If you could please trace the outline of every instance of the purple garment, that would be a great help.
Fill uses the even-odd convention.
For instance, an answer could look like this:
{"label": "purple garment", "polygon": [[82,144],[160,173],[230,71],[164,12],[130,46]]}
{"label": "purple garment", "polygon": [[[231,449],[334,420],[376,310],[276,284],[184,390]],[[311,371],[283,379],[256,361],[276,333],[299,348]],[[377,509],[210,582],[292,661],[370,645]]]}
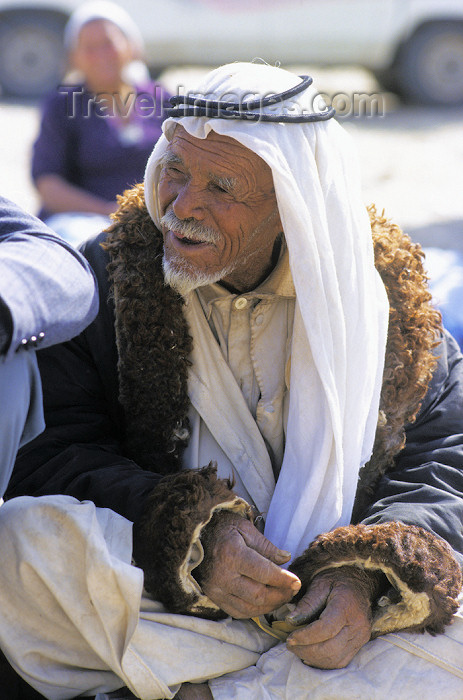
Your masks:
{"label": "purple garment", "polygon": [[[148,158],[161,133],[161,125],[165,117],[164,107],[170,96],[160,85],[150,83],[141,87],[133,88],[134,98],[124,104],[119,96],[114,97],[113,102],[122,114],[129,112],[129,118],[122,119],[112,114],[113,110],[102,99],[87,92],[83,85],[61,86],[46,99],[43,110],[40,132],[33,149],[32,176],[35,181],[43,174],[58,174],[70,183],[111,202],[127,188],[142,180]],[[51,213],[42,210],[39,217],[45,218]]]}

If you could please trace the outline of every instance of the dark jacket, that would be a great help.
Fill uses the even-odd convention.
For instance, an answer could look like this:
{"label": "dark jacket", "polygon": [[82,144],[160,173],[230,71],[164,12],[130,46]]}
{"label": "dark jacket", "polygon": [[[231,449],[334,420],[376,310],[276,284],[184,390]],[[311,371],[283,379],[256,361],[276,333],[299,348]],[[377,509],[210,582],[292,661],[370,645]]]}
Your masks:
{"label": "dark jacket", "polygon": [[[69,342],[38,352],[43,384],[46,425],[45,432],[20,452],[6,497],[63,493],[81,500],[90,499],[98,506],[109,507],[133,521],[137,520],[144,511],[147,499],[163,473],[175,471],[179,466],[164,468],[170,449],[152,450],[149,465],[134,460],[127,438],[131,415],[138,408],[121,406],[118,368],[137,342],[146,358],[154,348],[147,347],[149,334],[138,338],[129,333],[128,350],[124,348],[121,328],[116,344],[114,309],[107,269],[110,256],[101,247],[105,233],[83,246],[83,252],[96,274],[99,284],[100,310],[97,318],[83,333]],[[422,526],[446,539],[458,554],[463,554],[463,360],[456,342],[446,333],[432,352],[438,359],[425,398],[413,406],[404,399],[409,416],[419,408],[416,419],[403,425],[406,440],[403,448],[402,430],[379,429],[372,462],[375,466],[375,476],[366,478],[362,492],[358,494],[355,521],[370,524],[395,520]],[[387,277],[392,268],[390,249],[398,250],[400,276],[413,278],[412,257],[420,264],[420,254],[410,242],[404,243],[396,229],[377,216],[372,222],[373,229],[380,227],[375,239],[376,263],[388,288],[394,285]],[[391,306],[388,355],[396,364],[397,370],[387,360],[384,385],[406,385],[401,373],[405,361],[394,348],[399,347],[394,336],[400,334],[406,339],[411,335],[404,320],[412,305],[405,295],[398,312],[398,301],[388,289]],[[124,216],[138,225],[129,243],[130,251],[134,250],[134,239],[145,226],[153,226],[141,201],[135,205],[129,201],[108,237],[114,242],[122,229],[127,234]],[[171,383],[158,392],[150,390],[151,406],[141,405],[140,413],[149,413],[152,421],[161,423],[165,420],[164,411],[158,407],[156,393],[167,393],[164,402],[167,407],[179,374],[174,370]],[[393,424],[401,391],[396,390],[392,397],[390,387],[383,392],[382,405],[386,426]],[[175,315],[181,315],[181,300],[174,300],[178,313],[169,308],[159,315],[167,328]],[[164,303],[158,296],[172,293],[161,284],[151,301],[152,307]],[[401,258],[405,244],[412,250],[408,261]],[[387,249],[386,263],[381,263],[381,245]],[[163,360],[168,351],[162,343],[158,354]],[[148,294],[146,285],[139,284],[143,300]],[[413,359],[413,351],[406,347],[401,353]],[[417,372],[413,362],[409,362],[408,373]],[[125,302],[118,293],[119,312]],[[174,365],[180,365],[180,356],[175,356]],[[142,322],[149,326],[148,312]],[[186,372],[188,359],[181,358]],[[141,248],[141,257],[147,258],[146,250]],[[417,386],[424,381],[419,378],[413,380]],[[148,275],[154,265],[149,261]]]}
{"label": "dark jacket", "polygon": [[[216,478],[213,468],[181,471],[181,453],[188,436],[188,368],[192,343],[179,295],[164,283],[162,268],[162,238],[146,211],[142,185],[126,192],[109,232],[84,246],[84,252],[99,279],[101,312],[94,323],[73,341],[40,352],[47,430],[19,454],[7,496],[64,493],[112,509],[133,521],[133,559],[144,572],[145,589],[171,611],[213,617],[223,614],[198,586],[193,590],[184,577],[182,564],[216,508],[229,507],[235,497],[226,482]],[[374,634],[400,629],[442,631],[457,609],[462,577],[448,542],[463,562],[463,421],[463,358],[453,340],[441,331],[439,315],[430,303],[420,249],[396,227],[370,209],[376,267],[382,278],[389,298],[389,325],[378,421],[372,457],[360,471],[352,524],[320,535],[292,565],[305,590],[319,570],[351,563],[384,572],[396,591],[382,606],[374,606]],[[423,609],[407,602],[426,593],[428,603]]]}
{"label": "dark jacket", "polygon": [[123,411],[118,399],[117,353],[115,340],[113,303],[109,297],[109,286],[106,268],[109,256],[98,245],[106,237],[102,234],[82,250],[90,263],[98,279],[100,308],[97,318],[84,332],[69,342],[38,352],[39,366],[42,378],[46,423],[47,427],[44,433],[20,451],[5,499],[21,495],[41,495],[57,493],[71,495],[80,500],[91,500],[98,506],[109,507],[133,521],[141,513],[145,499],[159,479],[159,475],[141,468],[125,455],[122,440],[125,432]]}

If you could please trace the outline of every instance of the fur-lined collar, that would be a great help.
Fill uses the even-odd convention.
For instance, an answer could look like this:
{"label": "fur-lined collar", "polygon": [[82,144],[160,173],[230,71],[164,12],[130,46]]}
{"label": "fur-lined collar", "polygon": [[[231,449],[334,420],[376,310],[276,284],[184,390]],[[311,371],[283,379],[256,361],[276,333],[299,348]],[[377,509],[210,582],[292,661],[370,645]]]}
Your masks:
{"label": "fur-lined collar", "polygon": [[[109,273],[114,296],[116,319],[116,335],[119,357],[120,400],[125,412],[127,454],[145,468],[172,474],[179,469],[181,450],[188,440],[188,414],[187,376],[192,342],[182,310],[183,299],[164,283],[162,268],[162,238],[145,209],[143,185],[138,185],[120,197],[119,208],[109,229],[105,246],[110,255]],[[359,515],[370,500],[376,483],[405,444],[405,425],[414,421],[431,379],[436,360],[432,351],[441,328],[439,314],[431,305],[422,264],[422,250],[371,206],[369,210],[375,253],[375,263],[387,290],[390,307],[389,329],[378,425],[372,458],[361,471],[354,516]]]}

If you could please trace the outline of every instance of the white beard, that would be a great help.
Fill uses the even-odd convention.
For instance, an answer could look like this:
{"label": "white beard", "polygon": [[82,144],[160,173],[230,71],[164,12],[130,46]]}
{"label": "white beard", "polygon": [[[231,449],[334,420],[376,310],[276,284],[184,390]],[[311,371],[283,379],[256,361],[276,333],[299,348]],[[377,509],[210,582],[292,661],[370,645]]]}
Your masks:
{"label": "white beard", "polygon": [[[213,273],[203,271],[190,264],[180,253],[171,250],[167,259],[164,249],[163,262],[163,268],[165,283],[184,297],[197,288],[218,282],[234,272],[238,265],[242,266],[247,264],[252,256],[243,255],[240,259],[235,259],[232,263]],[[179,220],[170,208],[161,219],[161,224],[172,231],[177,232],[194,240],[213,243],[217,242],[220,238],[220,234],[210,228],[192,220]],[[274,210],[252,230],[250,241],[269,225],[272,220],[279,214],[276,205]]]}
{"label": "white beard", "polygon": [[180,294],[185,297],[192,291],[197,288],[218,282],[232,272],[234,266],[227,267],[213,273],[208,273],[197,269],[187,265],[185,260],[182,256],[172,255],[167,259],[164,252],[163,261],[163,268],[165,283]]}
{"label": "white beard", "polygon": [[[170,286],[183,296],[187,295],[196,288],[217,282],[231,272],[235,265],[227,266],[212,274],[197,268],[179,253],[171,250],[168,258],[164,250],[163,263],[163,268],[165,283]],[[220,235],[212,229],[192,220],[179,220],[170,208],[161,219],[161,224],[174,231],[193,239],[205,242],[214,243],[219,240]]]}

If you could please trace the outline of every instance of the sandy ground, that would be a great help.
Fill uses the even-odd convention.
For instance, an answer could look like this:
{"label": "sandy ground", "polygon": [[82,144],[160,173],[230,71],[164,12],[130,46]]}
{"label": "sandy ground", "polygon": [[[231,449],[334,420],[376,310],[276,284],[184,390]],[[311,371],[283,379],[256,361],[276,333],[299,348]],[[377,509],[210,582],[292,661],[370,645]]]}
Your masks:
{"label": "sandy ground", "polygon": [[[376,82],[367,72],[356,68],[328,69],[298,65],[295,70],[313,75],[320,90],[334,96],[335,105],[341,115],[340,120],[352,136],[359,154],[366,203],[374,202],[416,239],[426,245],[463,248],[463,179],[461,174],[463,162],[463,110],[444,110],[402,106],[394,96],[379,92]],[[29,174],[29,162],[31,147],[39,124],[39,107],[37,103],[0,100],[0,192],[20,204],[30,212],[37,212],[38,202]],[[177,85],[191,83],[201,71],[189,68],[166,71],[163,77],[168,87],[175,92]],[[352,98],[355,93],[360,95],[373,94],[373,104],[379,104],[379,114],[355,114],[356,108],[366,97]]]}

